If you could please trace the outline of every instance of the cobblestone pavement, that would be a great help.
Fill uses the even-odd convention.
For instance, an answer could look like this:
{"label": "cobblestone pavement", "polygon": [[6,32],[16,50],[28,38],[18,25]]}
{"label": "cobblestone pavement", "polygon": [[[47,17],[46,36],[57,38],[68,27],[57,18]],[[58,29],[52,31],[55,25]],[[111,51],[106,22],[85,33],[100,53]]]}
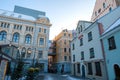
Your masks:
{"label": "cobblestone pavement", "polygon": [[45,73],[40,73],[36,78],[35,80],[88,80],[90,79],[86,79],[84,78],[85,79],[78,77],[76,77],[65,74],[63,75],[59,74],[55,74]]}

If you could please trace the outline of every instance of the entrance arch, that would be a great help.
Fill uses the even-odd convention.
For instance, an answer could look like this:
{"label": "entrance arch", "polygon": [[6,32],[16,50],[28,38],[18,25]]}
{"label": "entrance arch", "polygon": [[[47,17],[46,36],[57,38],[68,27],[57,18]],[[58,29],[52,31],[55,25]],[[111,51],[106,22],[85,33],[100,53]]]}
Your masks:
{"label": "entrance arch", "polygon": [[120,69],[119,65],[115,64],[114,67],[115,76],[116,80],[120,79]]}

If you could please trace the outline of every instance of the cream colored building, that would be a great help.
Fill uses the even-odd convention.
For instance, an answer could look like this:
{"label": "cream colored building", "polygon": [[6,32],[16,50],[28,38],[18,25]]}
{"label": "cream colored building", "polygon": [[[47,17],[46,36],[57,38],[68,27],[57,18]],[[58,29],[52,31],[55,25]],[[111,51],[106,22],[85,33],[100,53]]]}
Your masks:
{"label": "cream colored building", "polygon": [[[27,63],[26,66],[30,66],[36,63],[36,59],[37,60],[42,71],[47,72],[48,60],[48,47],[49,35],[49,31],[51,24],[49,20],[45,15],[45,12],[41,12],[39,11],[26,8],[17,6],[15,6],[14,12],[12,12],[4,10],[0,10],[0,44],[10,44],[14,45],[18,47],[21,54],[20,55],[25,62]],[[38,14],[32,13],[30,12],[35,12]],[[21,12],[21,13],[19,12],[20,10]]]}
{"label": "cream colored building", "polygon": [[55,57],[56,60],[55,61],[57,65],[57,68],[58,72],[61,72],[62,69],[64,73],[69,72],[70,72],[71,66],[70,60],[71,61],[70,51],[71,53],[70,48],[70,43],[72,39],[72,31],[71,30],[63,29],[65,30],[61,30],[63,31],[57,35],[54,40],[56,43],[56,59]]}
{"label": "cream colored building", "polygon": [[117,7],[120,6],[120,0],[96,0],[96,1],[92,15],[91,20],[91,21],[95,21],[106,14],[110,12]]}

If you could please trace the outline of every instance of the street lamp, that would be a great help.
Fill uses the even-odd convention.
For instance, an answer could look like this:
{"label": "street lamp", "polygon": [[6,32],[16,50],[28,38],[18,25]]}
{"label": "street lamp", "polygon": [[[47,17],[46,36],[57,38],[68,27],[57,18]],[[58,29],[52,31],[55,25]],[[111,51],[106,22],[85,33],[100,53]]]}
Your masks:
{"label": "street lamp", "polygon": [[35,59],[37,51],[35,47],[33,50],[33,57],[32,62],[32,66],[35,67]]}

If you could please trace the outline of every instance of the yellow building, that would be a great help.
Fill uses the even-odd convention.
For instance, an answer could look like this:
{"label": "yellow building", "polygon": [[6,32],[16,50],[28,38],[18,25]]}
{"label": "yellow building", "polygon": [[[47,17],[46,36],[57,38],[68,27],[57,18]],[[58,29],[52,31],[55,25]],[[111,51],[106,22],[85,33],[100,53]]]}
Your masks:
{"label": "yellow building", "polygon": [[61,30],[63,31],[57,35],[54,39],[54,40],[56,43],[56,56],[55,61],[57,65],[57,71],[59,72],[63,71],[64,73],[69,72],[70,72],[71,66],[70,60],[71,61],[70,51],[71,53],[70,48],[70,43],[72,40],[72,31],[71,30],[63,29],[65,30]]}
{"label": "yellow building", "polygon": [[96,0],[96,1],[93,12],[91,19],[91,21],[95,21],[106,14],[110,12],[117,7],[120,6],[120,0]]}

